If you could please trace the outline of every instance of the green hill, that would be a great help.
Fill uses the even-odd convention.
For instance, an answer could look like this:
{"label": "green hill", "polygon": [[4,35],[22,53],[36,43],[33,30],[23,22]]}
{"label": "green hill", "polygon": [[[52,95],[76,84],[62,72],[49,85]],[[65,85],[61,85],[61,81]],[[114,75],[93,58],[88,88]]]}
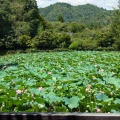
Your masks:
{"label": "green hill", "polygon": [[80,23],[91,25],[96,23],[98,25],[108,25],[110,22],[110,16],[112,12],[112,11],[97,7],[97,6],[90,4],[74,6],[71,5],[66,3],[58,3],[54,4],[44,8],[39,8],[39,13],[45,17],[48,21],[56,21],[58,15],[62,15],[64,19],[65,22],[82,22]]}

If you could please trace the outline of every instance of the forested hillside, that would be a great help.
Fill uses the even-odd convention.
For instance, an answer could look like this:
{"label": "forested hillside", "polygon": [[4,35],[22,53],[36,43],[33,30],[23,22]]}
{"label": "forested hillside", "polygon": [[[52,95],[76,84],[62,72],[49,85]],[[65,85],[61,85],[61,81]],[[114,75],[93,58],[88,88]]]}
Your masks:
{"label": "forested hillside", "polygon": [[45,8],[40,8],[39,10],[40,14],[44,16],[48,21],[55,21],[57,20],[57,16],[62,15],[64,19],[65,22],[79,22],[84,24],[91,25],[101,26],[108,25],[110,22],[110,16],[112,13],[113,12],[102,8],[100,8],[91,4],[82,5],[74,6],[71,5],[66,3],[57,3],[52,5],[51,5]]}
{"label": "forested hillside", "polygon": [[[56,3],[55,5],[51,5],[43,9],[38,9],[36,2],[36,0],[0,0],[0,50],[19,50],[19,49],[23,51],[29,50],[33,50],[34,51],[43,49],[45,50],[56,49],[63,50],[67,49],[78,50],[120,50],[120,2],[118,8],[118,9],[112,11],[112,12],[89,4],[81,6],[73,6],[69,4],[63,3]],[[42,13],[43,11],[44,15],[43,17]]]}

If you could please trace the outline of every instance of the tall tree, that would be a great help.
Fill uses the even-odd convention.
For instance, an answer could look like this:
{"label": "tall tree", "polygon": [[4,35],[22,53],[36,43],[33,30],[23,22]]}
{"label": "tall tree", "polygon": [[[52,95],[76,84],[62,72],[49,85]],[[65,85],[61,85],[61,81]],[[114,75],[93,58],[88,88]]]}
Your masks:
{"label": "tall tree", "polygon": [[57,17],[57,21],[64,22],[64,19],[62,15],[58,15]]}
{"label": "tall tree", "polygon": [[40,18],[37,5],[36,2],[36,0],[0,0],[0,47],[3,48],[10,48],[14,46],[16,48],[18,41],[19,36],[20,38],[24,36],[25,35],[32,38],[36,35],[38,30],[38,26],[40,22]]}
{"label": "tall tree", "polygon": [[11,28],[11,23],[9,11],[10,10],[9,6],[10,4],[8,0],[4,1],[6,0],[1,0],[0,3],[0,38],[3,37],[8,34]]}
{"label": "tall tree", "polygon": [[120,50],[120,0],[119,0],[118,4],[118,8],[114,10],[114,15],[112,17],[112,22],[111,26],[112,30],[112,34],[115,41],[115,46],[117,50]]}

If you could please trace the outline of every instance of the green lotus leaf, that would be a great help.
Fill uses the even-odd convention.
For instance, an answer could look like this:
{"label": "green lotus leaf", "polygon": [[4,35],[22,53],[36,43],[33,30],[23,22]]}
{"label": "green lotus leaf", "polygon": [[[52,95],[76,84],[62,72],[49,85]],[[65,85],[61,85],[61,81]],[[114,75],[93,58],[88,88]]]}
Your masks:
{"label": "green lotus leaf", "polygon": [[46,100],[40,97],[36,97],[38,98],[35,98],[35,101],[38,103],[44,103],[45,101]]}
{"label": "green lotus leaf", "polygon": [[30,88],[29,91],[33,94],[39,95],[40,94],[40,90],[36,88]]}
{"label": "green lotus leaf", "polygon": [[26,82],[25,85],[28,86],[32,86],[36,84],[35,81],[28,81],[30,82]]}
{"label": "green lotus leaf", "polygon": [[76,108],[79,106],[80,98],[76,96],[73,96],[73,97],[69,99],[70,98],[65,98],[65,104],[69,106],[68,107],[71,109]]}
{"label": "green lotus leaf", "polygon": [[50,103],[51,102],[60,102],[61,100],[61,98],[57,96],[56,95],[55,93],[51,92],[46,95],[46,96]]}
{"label": "green lotus leaf", "polygon": [[0,71],[0,78],[4,78],[6,76],[6,72],[2,71]]}
{"label": "green lotus leaf", "polygon": [[111,78],[105,78],[106,82],[111,84],[115,85],[115,86],[118,90],[120,87],[120,79],[113,77],[109,77]]}
{"label": "green lotus leaf", "polygon": [[101,100],[99,101],[104,100],[108,100],[109,99],[107,95],[106,97],[106,95],[102,93],[100,93],[96,94],[96,96],[97,100]]}
{"label": "green lotus leaf", "polygon": [[120,99],[116,98],[117,99],[113,102],[116,104],[120,104]]}

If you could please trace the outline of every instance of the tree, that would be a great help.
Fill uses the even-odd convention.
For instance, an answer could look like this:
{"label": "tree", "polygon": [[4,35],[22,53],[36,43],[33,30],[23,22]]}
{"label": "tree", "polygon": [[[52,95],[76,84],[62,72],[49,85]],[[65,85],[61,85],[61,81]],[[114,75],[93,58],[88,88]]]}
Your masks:
{"label": "tree", "polygon": [[[38,31],[38,26],[40,22],[40,18],[37,5],[36,2],[36,0],[0,0],[0,47],[3,48],[12,49],[14,45],[14,48],[17,48],[17,42],[19,41],[19,37],[21,41],[21,36],[25,36],[24,35],[28,36],[32,38],[35,37]],[[23,45],[18,45],[22,48],[24,48]]]}
{"label": "tree", "polygon": [[31,37],[30,37],[26,35],[22,35],[21,37],[20,35],[17,42],[20,47],[24,49],[29,48],[27,47],[31,47]]}
{"label": "tree", "polygon": [[105,48],[109,47],[112,47],[115,41],[114,40],[111,33],[111,29],[109,26],[108,28],[104,28],[100,31],[98,35],[99,35],[98,44],[99,47],[107,47]]}
{"label": "tree", "polygon": [[51,32],[47,31],[43,31],[42,33],[37,35],[34,39],[34,43],[35,45],[34,46],[40,49],[53,49],[55,46],[56,45],[55,42],[56,39],[54,34]]}
{"label": "tree", "polygon": [[71,39],[70,35],[64,32],[60,33],[56,36],[58,36],[57,40],[57,44],[56,42],[58,48],[68,48],[71,43]]}
{"label": "tree", "polygon": [[40,17],[40,23],[38,27],[39,27],[38,31],[39,30],[41,29],[42,33],[44,31],[52,28],[51,25],[51,23],[50,23],[44,19],[44,18],[41,14]]}
{"label": "tree", "polygon": [[118,5],[118,9],[116,9],[114,10],[114,14],[111,19],[112,21],[111,27],[112,31],[111,33],[113,36],[113,38],[115,41],[114,47],[115,46],[117,50],[120,50],[120,0],[119,0]]}
{"label": "tree", "polygon": [[9,10],[10,10],[8,6],[9,6],[10,3],[7,1],[1,0],[0,3],[0,38],[3,37],[5,37],[7,34],[8,36],[8,34],[11,30],[11,26],[12,24],[10,18]]}
{"label": "tree", "polygon": [[76,33],[77,32],[81,32],[85,29],[84,25],[78,23],[72,22],[70,25],[70,29],[69,27],[70,32]]}
{"label": "tree", "polygon": [[64,19],[62,15],[58,15],[57,17],[57,21],[64,22]]}

